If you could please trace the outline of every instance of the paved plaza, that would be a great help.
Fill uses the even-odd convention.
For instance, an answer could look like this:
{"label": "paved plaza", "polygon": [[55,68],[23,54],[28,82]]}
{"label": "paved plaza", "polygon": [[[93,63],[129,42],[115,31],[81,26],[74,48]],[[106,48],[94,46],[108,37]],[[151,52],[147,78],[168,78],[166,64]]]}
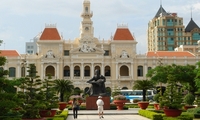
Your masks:
{"label": "paved plaza", "polygon": [[[131,108],[128,110],[104,110],[104,119],[101,120],[134,120],[132,119],[137,120],[151,120],[142,116],[138,115],[138,112],[139,108]],[[78,116],[77,120],[99,120],[98,111],[96,110],[79,110],[78,112]],[[69,110],[69,115],[67,119],[68,120],[74,120],[72,110]]]}

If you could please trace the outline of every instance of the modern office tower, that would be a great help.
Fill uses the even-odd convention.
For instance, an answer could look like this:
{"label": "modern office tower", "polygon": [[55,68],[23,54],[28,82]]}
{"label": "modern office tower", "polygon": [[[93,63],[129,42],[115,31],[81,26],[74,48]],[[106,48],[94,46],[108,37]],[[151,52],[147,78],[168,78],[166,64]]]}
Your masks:
{"label": "modern office tower", "polygon": [[194,22],[192,18],[191,19],[186,28],[185,27],[183,24],[183,18],[178,16],[178,14],[176,13],[172,13],[166,12],[162,5],[161,5],[159,9],[153,19],[149,21],[148,26],[148,51],[174,51],[175,48],[180,46],[181,45],[197,45],[197,40],[200,40],[200,29],[196,23]]}

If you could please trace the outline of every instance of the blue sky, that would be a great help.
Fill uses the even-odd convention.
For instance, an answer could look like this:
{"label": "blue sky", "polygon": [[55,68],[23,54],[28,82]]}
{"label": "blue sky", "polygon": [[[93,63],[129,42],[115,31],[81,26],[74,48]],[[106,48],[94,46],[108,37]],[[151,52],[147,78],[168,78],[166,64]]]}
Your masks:
{"label": "blue sky", "polygon": [[[72,40],[78,37],[80,33],[79,29],[80,27],[80,23],[82,19],[80,15],[82,11],[83,0],[1,0],[0,15],[0,40],[4,40],[4,44],[0,45],[0,49],[16,50],[22,55],[25,51],[25,43],[30,41],[39,33],[45,28],[45,24],[56,24],[58,31],[63,35],[64,39],[68,40],[70,39]],[[147,52],[147,31],[148,23],[155,15],[160,6],[160,0],[91,0],[91,9],[93,12],[93,17],[92,17],[94,29],[94,36],[98,38],[106,40],[111,38],[109,37],[114,34],[118,24],[122,23],[127,24],[130,30],[136,38],[137,43],[137,53],[140,54]],[[162,0],[162,5],[167,12],[177,12],[179,17],[183,17],[184,21],[183,20],[185,27],[191,18],[191,7],[192,9],[192,17],[199,27],[200,25],[200,0]]]}

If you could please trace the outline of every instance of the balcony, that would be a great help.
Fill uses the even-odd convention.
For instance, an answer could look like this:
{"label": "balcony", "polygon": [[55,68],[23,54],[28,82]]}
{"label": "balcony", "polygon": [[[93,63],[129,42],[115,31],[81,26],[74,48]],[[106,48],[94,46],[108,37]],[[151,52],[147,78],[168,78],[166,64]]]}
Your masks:
{"label": "balcony", "polygon": [[87,76],[86,76],[82,79],[87,80],[89,80],[93,77]]}
{"label": "balcony", "polygon": [[71,79],[70,76],[64,76],[65,81],[66,80],[70,80]]}
{"label": "balcony", "polygon": [[105,76],[106,80],[110,80],[112,78],[109,76]]}
{"label": "balcony", "polygon": [[119,76],[119,80],[131,80],[131,76]]}
{"label": "balcony", "polygon": [[80,80],[82,78],[79,76],[74,76],[74,78],[72,79],[76,80]]}

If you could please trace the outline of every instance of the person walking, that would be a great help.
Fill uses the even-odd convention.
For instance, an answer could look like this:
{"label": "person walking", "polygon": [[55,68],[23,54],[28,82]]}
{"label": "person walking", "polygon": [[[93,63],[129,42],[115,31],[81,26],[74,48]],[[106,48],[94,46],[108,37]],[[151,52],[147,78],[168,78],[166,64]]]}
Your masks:
{"label": "person walking", "polygon": [[74,98],[72,104],[73,115],[74,119],[77,119],[78,111],[79,104],[76,98]]}
{"label": "person walking", "polygon": [[103,107],[104,103],[102,99],[102,96],[98,96],[98,100],[96,102],[98,109],[98,114],[100,119],[103,118],[104,118],[103,115]]}

